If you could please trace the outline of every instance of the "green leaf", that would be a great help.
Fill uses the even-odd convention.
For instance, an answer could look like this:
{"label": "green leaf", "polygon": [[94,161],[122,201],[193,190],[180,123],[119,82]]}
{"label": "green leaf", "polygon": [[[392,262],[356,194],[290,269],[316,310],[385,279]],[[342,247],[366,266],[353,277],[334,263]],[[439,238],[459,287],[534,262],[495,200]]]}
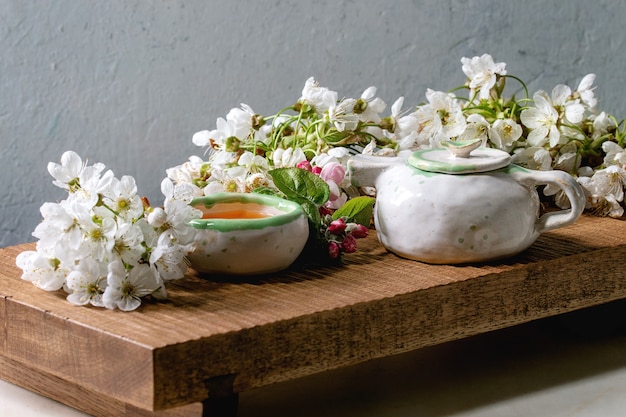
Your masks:
{"label": "green leaf", "polygon": [[330,143],[335,145],[338,144],[342,144],[349,136],[353,134],[352,132],[348,131],[333,131],[330,133],[326,134],[323,138],[325,142]]}
{"label": "green leaf", "polygon": [[369,227],[372,216],[375,199],[367,196],[359,196],[349,200],[333,213],[333,219],[337,219],[344,216],[350,222],[354,222]]}
{"label": "green leaf", "polygon": [[320,206],[327,202],[330,196],[330,190],[328,184],[322,179],[313,173],[303,169],[297,168],[280,168],[269,171],[276,187],[284,194],[287,199],[300,203],[311,203]]}
{"label": "green leaf", "polygon": [[308,202],[303,202],[305,203],[301,203],[301,205],[303,209],[312,223],[316,225],[319,225],[321,221],[321,217],[318,206],[312,203]]}

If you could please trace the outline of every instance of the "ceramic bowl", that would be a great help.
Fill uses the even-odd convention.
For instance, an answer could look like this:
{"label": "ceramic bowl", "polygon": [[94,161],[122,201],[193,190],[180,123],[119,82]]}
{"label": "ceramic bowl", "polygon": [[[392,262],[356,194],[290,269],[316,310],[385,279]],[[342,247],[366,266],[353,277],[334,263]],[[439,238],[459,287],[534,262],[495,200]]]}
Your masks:
{"label": "ceramic bowl", "polygon": [[190,204],[203,212],[202,218],[191,221],[190,225],[195,228],[194,250],[189,256],[192,268],[199,272],[242,275],[265,274],[285,269],[294,262],[303,249],[307,241],[309,232],[307,217],[299,204],[273,196],[250,193],[219,193],[194,199]]}

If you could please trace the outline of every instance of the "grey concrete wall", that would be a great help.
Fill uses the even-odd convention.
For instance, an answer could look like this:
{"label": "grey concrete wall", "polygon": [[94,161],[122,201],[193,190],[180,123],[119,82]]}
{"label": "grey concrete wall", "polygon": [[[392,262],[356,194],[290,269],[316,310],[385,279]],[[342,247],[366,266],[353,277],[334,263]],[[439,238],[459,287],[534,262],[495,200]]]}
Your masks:
{"label": "grey concrete wall", "polygon": [[531,0],[523,1],[441,0],[283,1],[256,0],[234,1],[196,0],[129,1],[115,0],[0,0],[0,247],[33,240],[30,234],[40,219],[40,204],[66,197],[53,185],[45,167],[49,161],[58,161],[63,151],[71,149],[94,162],[103,162],[118,175],[135,175],[141,192],[157,204],[162,199],[158,187],[166,169],[201,151],[190,142],[195,131],[214,128],[215,119],[243,101],[264,114],[296,101],[308,76],[315,76],[321,84],[347,96],[356,97],[369,85],[378,86],[378,95],[391,105],[398,96],[405,96],[406,104],[422,102],[426,88],[445,90],[465,82],[459,59],[490,52],[496,61],[506,61],[508,72],[529,81],[530,89],[550,89],[559,82],[575,86],[583,75],[594,71],[602,108],[618,115],[626,115],[624,66],[626,58],[623,22],[626,18],[626,3],[615,0]]}

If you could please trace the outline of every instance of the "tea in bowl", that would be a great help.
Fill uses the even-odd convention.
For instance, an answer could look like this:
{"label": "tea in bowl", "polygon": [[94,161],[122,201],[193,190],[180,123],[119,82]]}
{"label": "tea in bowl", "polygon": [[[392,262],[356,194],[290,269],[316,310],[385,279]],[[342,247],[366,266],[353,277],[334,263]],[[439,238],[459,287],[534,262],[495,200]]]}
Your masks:
{"label": "tea in bowl", "polygon": [[196,229],[193,252],[188,256],[192,268],[199,272],[240,275],[264,274],[284,270],[293,263],[302,251],[307,241],[309,232],[308,219],[301,206],[297,203],[274,196],[250,193],[217,193],[212,195],[196,198],[190,204],[203,212],[202,218],[192,220],[189,225]]}

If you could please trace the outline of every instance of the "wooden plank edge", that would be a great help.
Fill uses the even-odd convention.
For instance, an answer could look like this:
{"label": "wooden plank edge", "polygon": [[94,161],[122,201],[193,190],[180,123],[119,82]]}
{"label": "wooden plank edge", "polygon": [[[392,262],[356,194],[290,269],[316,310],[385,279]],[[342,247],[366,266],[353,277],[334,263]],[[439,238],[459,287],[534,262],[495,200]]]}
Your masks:
{"label": "wooden plank edge", "polygon": [[91,390],[78,384],[73,383],[25,364],[0,355],[0,378],[8,382],[96,417],[199,417],[203,415],[203,406],[200,402],[161,411],[144,410],[130,404],[125,403],[99,392]]}
{"label": "wooden plank edge", "polygon": [[[2,335],[4,348],[2,355],[6,358],[36,369],[43,374],[53,376],[70,384],[75,384],[90,392],[97,392],[107,398],[117,398],[118,403],[131,404],[140,409],[153,409],[152,349],[117,336],[71,320],[45,309],[9,297],[3,297],[3,309],[0,318],[3,323],[4,331]],[[93,344],[107,347],[99,352],[103,355],[73,355],[71,351],[90,352]],[[134,358],[129,364],[119,360],[120,357]]]}

